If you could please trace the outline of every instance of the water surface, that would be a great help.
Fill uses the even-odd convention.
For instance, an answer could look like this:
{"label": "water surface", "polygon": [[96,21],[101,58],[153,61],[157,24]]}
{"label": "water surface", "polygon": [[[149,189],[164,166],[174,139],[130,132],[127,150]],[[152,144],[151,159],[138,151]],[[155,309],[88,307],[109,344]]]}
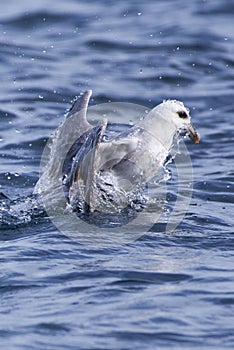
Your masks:
{"label": "water surface", "polygon": [[[165,233],[158,224],[151,231],[131,243],[107,248],[85,246],[74,241],[57,230],[49,220],[41,218],[38,222],[16,229],[1,230],[1,279],[0,334],[2,346],[8,349],[109,349],[234,349],[234,291],[233,248],[234,172],[233,168],[234,114],[233,88],[234,84],[234,41],[233,24],[234,6],[231,1],[146,1],[116,2],[99,0],[90,2],[70,0],[61,0],[53,4],[47,0],[31,2],[12,0],[1,5],[0,24],[0,69],[2,80],[0,87],[0,191],[14,199],[31,193],[38,178],[41,155],[47,139],[62,120],[64,112],[69,106],[71,99],[85,89],[93,89],[92,104],[108,102],[131,102],[151,108],[166,98],[180,99],[190,108],[194,123],[202,136],[202,142],[198,145],[187,143],[193,166],[193,197],[185,218],[173,233]],[[172,179],[167,188],[173,198],[175,187]]]}

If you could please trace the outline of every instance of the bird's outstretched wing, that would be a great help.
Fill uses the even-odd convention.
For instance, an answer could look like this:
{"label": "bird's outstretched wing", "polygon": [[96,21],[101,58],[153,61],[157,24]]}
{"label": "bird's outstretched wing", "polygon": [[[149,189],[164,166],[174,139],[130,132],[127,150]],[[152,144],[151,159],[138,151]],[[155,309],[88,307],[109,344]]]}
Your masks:
{"label": "bird's outstretched wing", "polygon": [[66,115],[66,119],[68,119],[73,115],[79,113],[79,116],[80,122],[84,123],[88,123],[90,125],[87,121],[87,116],[86,118],[88,105],[91,96],[92,94],[92,90],[88,90],[78,96],[73,102],[73,103]]}

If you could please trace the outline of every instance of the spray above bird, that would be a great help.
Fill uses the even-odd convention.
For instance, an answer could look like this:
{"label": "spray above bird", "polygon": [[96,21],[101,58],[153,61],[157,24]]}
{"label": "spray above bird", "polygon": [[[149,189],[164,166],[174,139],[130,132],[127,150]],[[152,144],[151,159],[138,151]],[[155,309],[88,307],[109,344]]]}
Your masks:
{"label": "spray above bird", "polygon": [[50,199],[46,201],[55,205],[57,194],[61,195],[61,187],[66,206],[73,211],[91,213],[109,213],[120,212],[127,207],[132,208],[137,201],[137,195],[157,174],[163,166],[173,146],[176,135],[187,134],[194,143],[199,143],[200,137],[191,123],[191,118],[188,110],[183,103],[175,100],[167,100],[155,107],[136,124],[120,132],[112,132],[107,120],[103,119],[100,123],[94,126],[87,121],[87,109],[92,91],[86,91],[76,100],[68,113],[64,122],[57,130],[53,137],[53,141],[50,147],[50,157],[36,186],[34,193]]}

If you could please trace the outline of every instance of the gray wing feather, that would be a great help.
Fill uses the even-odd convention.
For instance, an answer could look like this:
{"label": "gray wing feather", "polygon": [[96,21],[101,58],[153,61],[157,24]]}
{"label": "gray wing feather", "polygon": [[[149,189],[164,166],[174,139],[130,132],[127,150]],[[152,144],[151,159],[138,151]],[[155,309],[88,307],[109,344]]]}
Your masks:
{"label": "gray wing feather", "polygon": [[77,98],[76,98],[66,116],[66,119],[70,118],[70,117],[76,113],[83,111],[85,115],[85,120],[86,118],[86,113],[89,101],[92,94],[92,90],[88,90],[83,93]]}

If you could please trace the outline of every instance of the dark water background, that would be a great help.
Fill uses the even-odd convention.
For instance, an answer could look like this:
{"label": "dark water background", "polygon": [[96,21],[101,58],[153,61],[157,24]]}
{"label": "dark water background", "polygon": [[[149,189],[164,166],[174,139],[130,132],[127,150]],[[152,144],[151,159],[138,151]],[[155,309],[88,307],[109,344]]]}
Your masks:
{"label": "dark water background", "polygon": [[31,193],[38,177],[41,154],[47,138],[58,125],[71,99],[87,88],[93,90],[93,104],[113,101],[130,102],[152,107],[167,98],[178,98],[191,108],[194,122],[202,136],[202,142],[198,145],[188,144],[192,159],[194,172],[194,189],[192,202],[185,218],[172,234],[150,232],[131,244],[105,249],[95,249],[76,243],[58,231],[47,220],[18,229],[0,231],[1,244],[0,321],[0,343],[3,349],[109,349],[234,349],[234,189],[233,145],[234,137],[234,2],[229,0],[185,1],[180,0],[154,1],[89,1],[61,0],[54,2],[48,0],[34,1],[9,0],[1,4],[0,23],[0,190],[13,198]]}

